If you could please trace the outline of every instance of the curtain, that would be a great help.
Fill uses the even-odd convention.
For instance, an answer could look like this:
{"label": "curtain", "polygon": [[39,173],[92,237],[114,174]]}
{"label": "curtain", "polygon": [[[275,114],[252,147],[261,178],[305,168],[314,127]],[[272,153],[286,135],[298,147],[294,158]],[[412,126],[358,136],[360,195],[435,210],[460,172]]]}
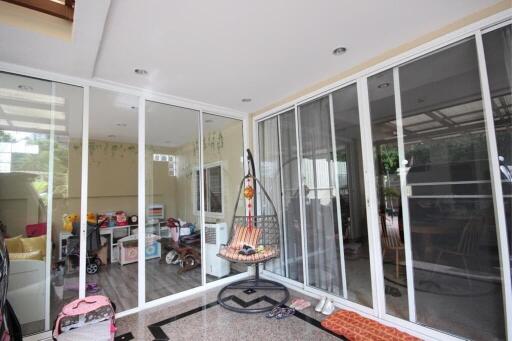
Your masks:
{"label": "curtain", "polygon": [[279,116],[279,130],[281,141],[281,166],[283,186],[283,222],[286,245],[286,261],[287,277],[296,281],[303,282],[302,236],[301,232],[299,187],[296,131],[295,112],[291,110]]}
{"label": "curtain", "polygon": [[[283,244],[282,204],[281,198],[280,165],[278,127],[278,118],[274,117],[259,123],[258,129],[259,139],[259,179],[269,195],[276,209],[279,218],[281,251],[280,257],[267,262],[265,265],[265,269],[274,273],[285,276],[285,269],[284,264],[285,254]],[[258,191],[258,210],[259,214],[273,214],[270,202],[267,201],[261,191]]]}
{"label": "curtain", "polygon": [[324,97],[300,107],[300,125],[302,158],[301,162],[304,190],[307,250],[308,263],[309,285],[337,295],[342,295],[339,241],[336,211],[335,187],[329,104],[328,97]]}

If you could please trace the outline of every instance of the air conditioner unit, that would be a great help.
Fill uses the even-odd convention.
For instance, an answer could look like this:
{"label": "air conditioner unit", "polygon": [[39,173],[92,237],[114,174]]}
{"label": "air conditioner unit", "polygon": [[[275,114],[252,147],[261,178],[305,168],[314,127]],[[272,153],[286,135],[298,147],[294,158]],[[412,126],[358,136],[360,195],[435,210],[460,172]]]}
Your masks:
{"label": "air conditioner unit", "polygon": [[217,224],[205,224],[205,245],[206,273],[219,278],[229,275],[230,271],[230,263],[227,261],[217,256],[221,244],[227,244],[228,240],[228,229],[226,223],[219,223]]}

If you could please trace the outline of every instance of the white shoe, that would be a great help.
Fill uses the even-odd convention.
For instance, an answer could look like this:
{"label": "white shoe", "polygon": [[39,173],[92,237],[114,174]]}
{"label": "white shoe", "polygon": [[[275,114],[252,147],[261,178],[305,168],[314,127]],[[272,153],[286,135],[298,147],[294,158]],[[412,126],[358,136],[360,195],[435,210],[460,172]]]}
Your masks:
{"label": "white shoe", "polygon": [[335,308],[334,304],[332,300],[327,300],[327,301],[323,307],[323,308],[321,311],[322,314],[326,315],[330,315],[335,309]]}
{"label": "white shoe", "polygon": [[322,298],[316,306],[315,309],[316,312],[320,312],[322,311],[324,306],[328,300],[327,301],[327,297],[322,297]]}

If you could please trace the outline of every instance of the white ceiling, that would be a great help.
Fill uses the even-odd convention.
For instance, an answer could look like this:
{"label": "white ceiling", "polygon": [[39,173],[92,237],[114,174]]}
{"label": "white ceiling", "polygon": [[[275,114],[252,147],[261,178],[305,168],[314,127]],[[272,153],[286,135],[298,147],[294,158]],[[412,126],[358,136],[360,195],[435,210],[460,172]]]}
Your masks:
{"label": "white ceiling", "polygon": [[[193,1],[168,1],[112,0],[109,7],[109,1],[77,0],[73,41],[67,42],[0,23],[0,61],[15,63],[76,76],[103,79],[248,112],[252,112],[315,83],[355,66],[389,49],[400,45],[498,2],[498,0],[413,0],[373,1],[328,0],[310,1],[279,0],[273,2],[237,0]],[[348,53],[337,57],[330,53],[337,46],[347,46]],[[139,76],[132,73],[134,68],[148,69],[148,76]],[[243,97],[253,98],[251,103],[241,103]]]}

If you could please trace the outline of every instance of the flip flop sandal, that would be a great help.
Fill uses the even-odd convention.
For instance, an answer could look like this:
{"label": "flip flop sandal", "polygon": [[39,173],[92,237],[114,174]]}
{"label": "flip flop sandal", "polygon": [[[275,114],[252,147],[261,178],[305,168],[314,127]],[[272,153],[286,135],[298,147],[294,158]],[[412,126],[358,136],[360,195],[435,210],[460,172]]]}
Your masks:
{"label": "flip flop sandal", "polygon": [[292,301],[292,302],[289,307],[293,307],[296,308],[296,307],[301,305],[302,304],[304,300],[300,298],[294,298]]}
{"label": "flip flop sandal", "polygon": [[311,303],[310,302],[306,300],[302,300],[296,307],[295,305],[295,309],[300,311],[301,310],[305,309],[311,306]]}
{"label": "flip flop sandal", "polygon": [[280,312],[277,314],[276,319],[280,320],[283,319],[284,319],[294,314],[295,313],[295,309],[293,308],[282,308]]}
{"label": "flip flop sandal", "polygon": [[277,314],[279,314],[282,308],[278,306],[275,307],[269,312],[265,315],[267,319],[268,318],[273,318],[277,316]]}

